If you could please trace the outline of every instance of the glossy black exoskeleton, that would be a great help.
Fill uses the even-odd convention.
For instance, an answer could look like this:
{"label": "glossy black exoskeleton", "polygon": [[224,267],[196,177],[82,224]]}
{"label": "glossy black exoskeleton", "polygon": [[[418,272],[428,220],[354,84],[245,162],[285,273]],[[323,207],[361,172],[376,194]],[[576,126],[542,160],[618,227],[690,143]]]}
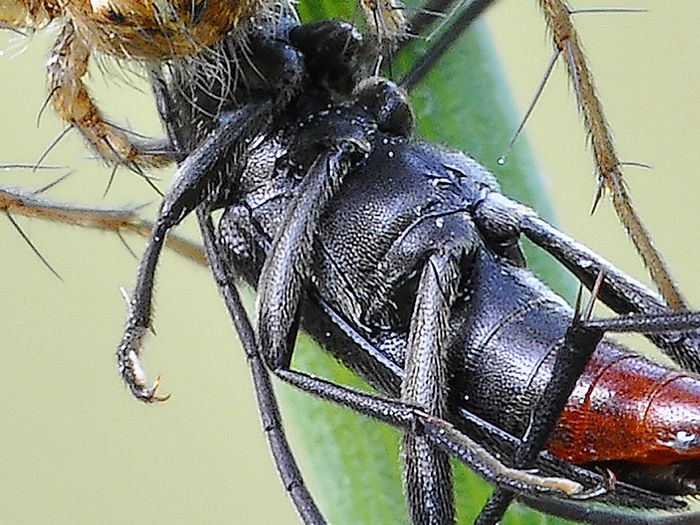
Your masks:
{"label": "glossy black exoskeleton", "polygon": [[[690,471],[668,494],[653,490],[654,470],[635,485],[621,482],[607,488],[607,476],[540,452],[591,352],[615,344],[599,340],[607,327],[578,322],[571,308],[528,272],[517,242],[521,231],[557,257],[589,285],[604,270],[601,298],[620,313],[658,314],[664,307],[655,295],[501,194],[493,177],[471,157],[411,139],[411,111],[401,92],[388,81],[365,75],[362,39],[350,25],[335,22],[298,26],[290,15],[271,23],[258,26],[249,36],[245,50],[229,39],[195,61],[162,64],[152,73],[159,108],[181,166],[163,204],[141,265],[118,355],[121,374],[138,399],[158,400],[139,364],[140,345],[151,321],[151,299],[156,263],[169,229],[197,209],[210,264],[249,354],[264,419],[283,480],[304,520],[312,524],[323,520],[303,484],[286,445],[269,387],[268,371],[299,388],[388,423],[404,431],[405,482],[411,516],[415,523],[444,523],[454,520],[448,458],[452,454],[502,490],[499,504],[482,515],[482,524],[495,521],[513,493],[538,509],[592,523],[648,523],[648,518],[579,501],[586,497],[620,506],[681,511],[685,504],[674,496],[697,486],[697,476]],[[387,397],[371,396],[289,369],[296,332],[300,325],[337,357]],[[696,332],[686,337],[655,336],[658,344],[696,372],[700,369]],[[258,289],[258,328],[253,335],[235,293],[235,280],[241,276]],[[216,232],[212,226],[211,211],[224,209]],[[658,516],[659,524],[698,517]],[[535,465],[543,477],[522,470]],[[222,72],[203,81],[205,70]]]}

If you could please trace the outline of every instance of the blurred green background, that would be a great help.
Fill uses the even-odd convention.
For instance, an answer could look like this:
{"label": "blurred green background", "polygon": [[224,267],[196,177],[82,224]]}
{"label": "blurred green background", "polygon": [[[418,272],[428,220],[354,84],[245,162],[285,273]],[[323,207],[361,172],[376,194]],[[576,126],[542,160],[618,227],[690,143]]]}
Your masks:
{"label": "blurred green background", "polygon": [[[150,373],[164,375],[163,392],[173,394],[170,402],[149,408],[132,400],[117,377],[112,354],[121,332],[125,307],[118,287],[132,287],[136,262],[115,236],[21,219],[21,225],[65,280],[60,283],[40,262],[5,219],[0,221],[0,390],[4,401],[0,410],[0,519],[5,523],[117,523],[136,520],[154,523],[298,523],[278,480],[259,426],[246,366],[209,273],[172,255],[164,257],[158,273],[155,327],[158,335],[149,339],[146,364]],[[638,2],[632,6],[650,9],[644,14],[579,14],[577,20],[622,159],[650,164],[653,170],[627,169],[627,181],[637,206],[692,304],[700,305],[696,266],[700,259],[696,198],[700,176],[697,164],[700,116],[697,24],[700,20],[700,6],[695,0]],[[595,186],[591,159],[563,67],[557,68],[526,130],[548,179],[563,229],[641,279],[645,273],[606,201],[592,218],[589,213]],[[28,41],[5,32],[0,34],[0,162],[33,162],[63,128],[48,109],[36,123],[44,98],[44,61],[53,36],[42,32]],[[535,3],[502,0],[487,18],[517,101],[525,109],[552,51]],[[111,170],[90,159],[79,137],[72,133],[51,152],[46,163],[78,167],[78,172],[50,193],[53,197],[102,205],[157,201],[152,191],[133,174],[121,169],[106,199],[101,198]],[[159,126],[146,89],[136,77],[127,75],[124,82],[107,80],[95,69],[89,84],[112,118],[146,133],[159,134]],[[55,172],[6,171],[0,174],[2,182],[36,188],[57,177]],[[585,1],[576,7],[631,6],[621,1]],[[181,232],[197,238],[196,229],[188,223]],[[138,254],[143,241],[128,239]],[[162,171],[163,187],[171,173]],[[510,137],[503,137],[504,151]]]}

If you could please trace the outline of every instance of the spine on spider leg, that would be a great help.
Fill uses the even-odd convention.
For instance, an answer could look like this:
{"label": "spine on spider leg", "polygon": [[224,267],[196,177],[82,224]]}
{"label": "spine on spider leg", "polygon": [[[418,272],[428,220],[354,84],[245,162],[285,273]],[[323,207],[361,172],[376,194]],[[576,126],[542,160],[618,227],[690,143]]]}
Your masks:
{"label": "spine on spider leg", "polygon": [[575,91],[579,108],[584,118],[584,124],[590,136],[599,179],[599,189],[596,198],[596,205],[603,190],[610,192],[617,215],[637,249],[659,290],[669,305],[676,310],[686,310],[687,306],[661,255],[655,247],[650,235],[635,210],[622,178],[622,165],[613,142],[611,131],[595,88],[591,70],[588,66],[578,35],[571,18],[572,12],[563,0],[538,0],[553,37],[554,44],[565,60],[571,81]]}

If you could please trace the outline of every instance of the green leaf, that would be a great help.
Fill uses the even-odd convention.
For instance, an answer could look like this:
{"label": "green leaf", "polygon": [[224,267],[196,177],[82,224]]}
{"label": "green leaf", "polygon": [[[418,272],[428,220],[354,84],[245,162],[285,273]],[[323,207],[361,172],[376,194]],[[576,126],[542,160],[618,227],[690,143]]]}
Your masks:
{"label": "green leaf", "polygon": [[[541,215],[551,221],[553,212],[534,160],[524,140],[511,152],[504,166],[497,164],[519,120],[485,26],[478,22],[454,47],[425,80],[410,96],[415,110],[419,136],[429,141],[451,146],[467,152],[495,173],[506,194],[538,210]],[[298,440],[296,450],[302,449],[302,466],[313,493],[318,499],[325,515],[333,523],[408,523],[401,483],[399,448],[399,434],[390,428],[282,385],[284,403],[294,415],[291,432]],[[336,362],[303,335],[298,341],[293,366],[342,384],[368,389],[357,377]],[[455,465],[455,488],[458,519],[464,523],[472,522],[491,491],[490,487],[461,465]],[[298,9],[304,21],[327,18],[358,19],[352,2],[332,0],[309,0],[300,2]],[[559,291],[567,290],[566,277],[558,266],[529,249],[528,257],[536,273]],[[523,525],[565,523],[520,506],[513,506],[503,523],[507,525]],[[391,69],[411,62],[413,58],[404,56]],[[416,49],[413,54],[421,54],[425,49]]]}

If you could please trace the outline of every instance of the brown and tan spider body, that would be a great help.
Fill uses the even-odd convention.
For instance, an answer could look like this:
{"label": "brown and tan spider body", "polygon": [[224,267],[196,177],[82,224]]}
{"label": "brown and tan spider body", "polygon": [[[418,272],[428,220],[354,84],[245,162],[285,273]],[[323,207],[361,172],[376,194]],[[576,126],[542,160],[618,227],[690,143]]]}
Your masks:
{"label": "brown and tan spider body", "polygon": [[138,167],[159,166],[172,160],[164,152],[150,151],[130,137],[124,130],[108,122],[89,93],[83,81],[91,56],[97,54],[122,60],[138,62],[161,61],[191,55],[220,41],[224,35],[233,30],[242,30],[253,15],[259,14],[270,1],[266,0],[205,1],[201,0],[0,0],[0,25],[19,30],[40,30],[55,20],[63,24],[61,32],[50,54],[47,65],[47,85],[51,104],[58,115],[65,121],[79,130],[102,158],[110,162]]}

